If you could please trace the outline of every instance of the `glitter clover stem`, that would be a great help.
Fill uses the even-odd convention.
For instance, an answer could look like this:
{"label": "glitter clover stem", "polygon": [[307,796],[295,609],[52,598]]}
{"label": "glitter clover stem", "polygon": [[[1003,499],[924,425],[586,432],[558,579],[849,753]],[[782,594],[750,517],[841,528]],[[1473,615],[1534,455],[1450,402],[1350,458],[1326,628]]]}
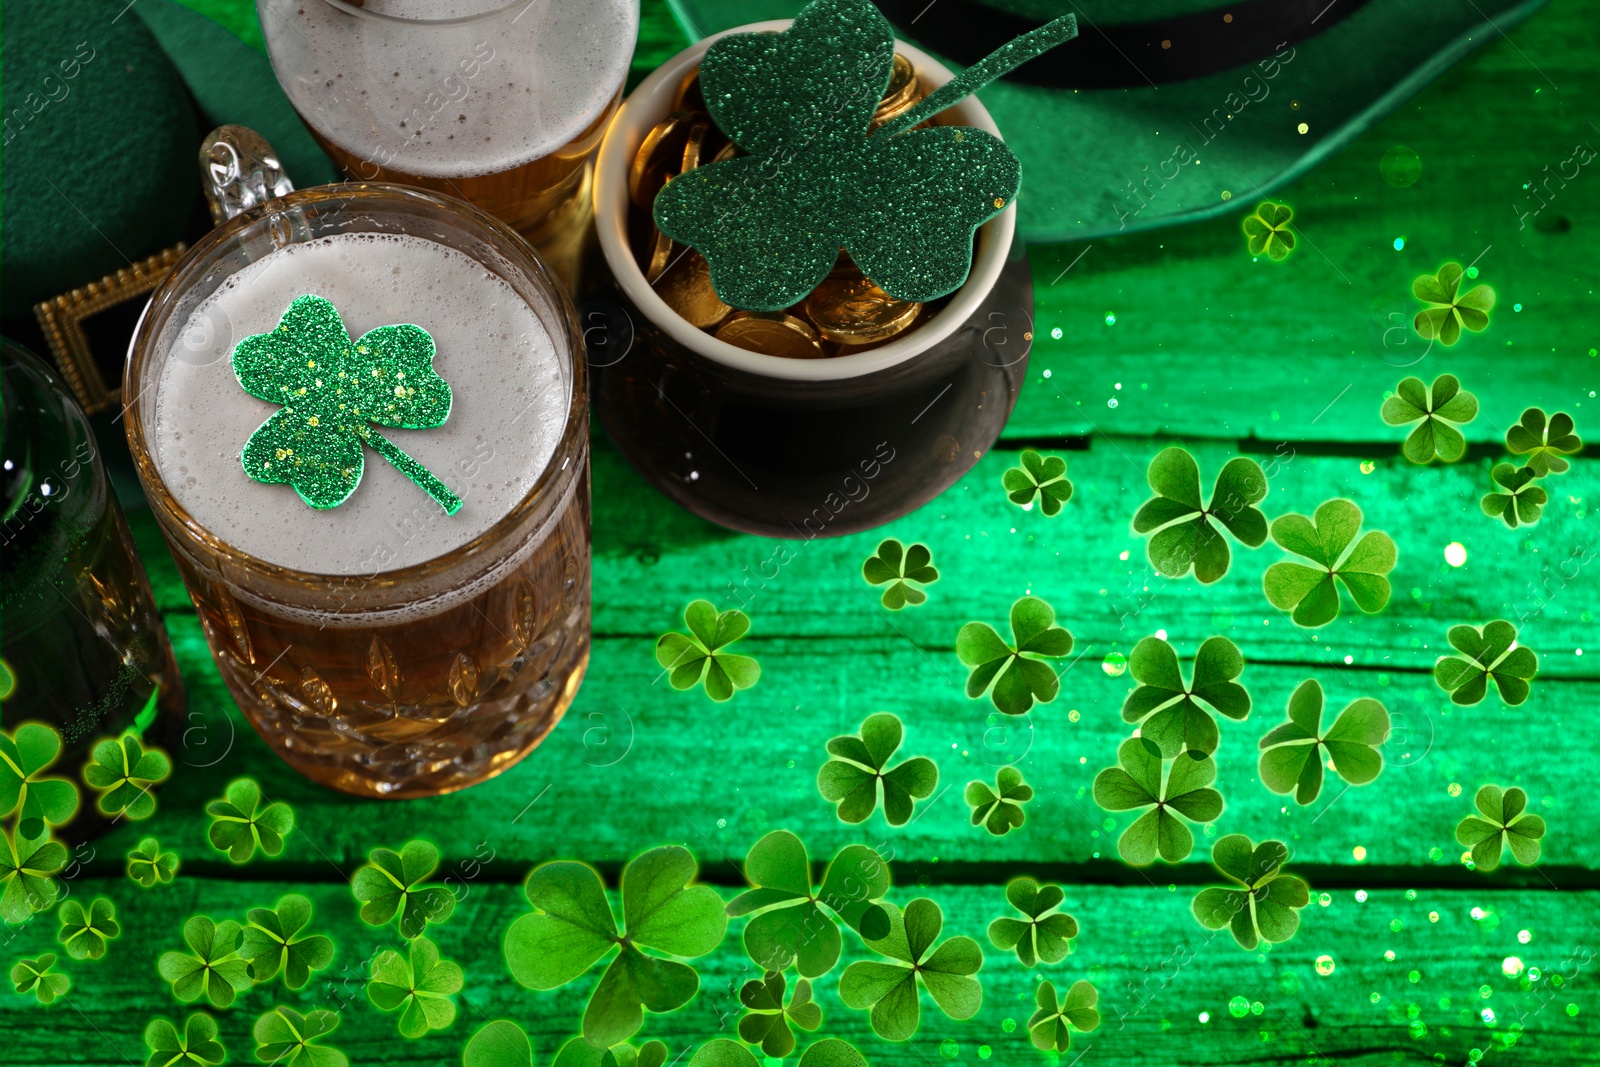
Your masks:
{"label": "glitter clover stem", "polygon": [[376,431],[369,429],[365,437],[369,445],[427,493],[449,515],[454,515],[462,505],[462,500],[424,466],[403,451]]}

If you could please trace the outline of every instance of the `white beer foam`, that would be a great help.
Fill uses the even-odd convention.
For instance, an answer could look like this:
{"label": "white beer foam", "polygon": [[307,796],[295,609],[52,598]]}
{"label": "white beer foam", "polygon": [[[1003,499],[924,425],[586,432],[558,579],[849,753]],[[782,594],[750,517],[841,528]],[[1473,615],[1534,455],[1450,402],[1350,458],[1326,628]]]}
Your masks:
{"label": "white beer foam", "polygon": [[[332,235],[275,250],[236,273],[195,309],[151,374],[156,386],[152,452],[162,477],[177,500],[198,523],[238,550],[272,564],[318,575],[370,575],[414,565],[450,552],[488,530],[526,495],[551,459],[564,427],[571,389],[546,326],[508,284],[463,253],[419,237],[364,233]],[[447,515],[428,495],[369,447],[361,483],[345,504],[326,510],[312,509],[287,485],[264,485],[246,477],[239,453],[254,430],[280,407],[245,393],[232,371],[232,348],[247,335],[272,331],[292,300],[309,292],[332,301],[353,338],[378,326],[411,322],[429,331],[436,343],[435,369],[451,384],[454,405],[444,426],[422,430],[376,428],[394,444],[428,468],[465,501],[454,516]]]}

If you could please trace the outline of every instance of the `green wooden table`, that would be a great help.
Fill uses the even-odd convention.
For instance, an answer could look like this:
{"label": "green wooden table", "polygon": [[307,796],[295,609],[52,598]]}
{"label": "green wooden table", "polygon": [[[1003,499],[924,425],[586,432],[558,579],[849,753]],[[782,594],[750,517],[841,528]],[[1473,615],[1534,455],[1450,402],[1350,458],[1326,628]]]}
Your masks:
{"label": "green wooden table", "polygon": [[[1346,151],[1285,191],[1303,244],[1284,264],[1251,260],[1235,217],[1133,237],[1031,249],[1038,302],[1028,383],[1003,439],[963,482],[918,512],[875,533],[804,544],[775,578],[750,580],[776,545],[716,528],[677,509],[635,477],[597,431],[594,459],[594,653],[586,682],[565,721],[532,757],[496,780],[458,795],[409,803],[362,802],[318,789],[278,762],[245,724],[218,679],[193,610],[147,514],[131,517],[188,685],[193,731],[155,817],[86,846],[71,892],[114,899],[123,931],[103,961],[67,965],[73,990],[48,1010],[21,996],[0,996],[0,1062],[142,1063],[146,1022],[185,1014],[154,970],[192,913],[236,918],[291,891],[306,894],[338,948],[331,967],[298,993],[260,985],[217,1016],[231,1062],[252,1061],[251,1023],[275,1004],[340,1011],[334,1043],[356,1063],[458,1063],[465,1039],[487,1020],[511,1018],[528,1030],[541,1066],[577,1028],[593,978],[545,994],[512,982],[499,947],[509,923],[529,909],[520,886],[535,863],[561,857],[593,863],[612,886],[627,858],[660,843],[687,845],[725,899],[739,891],[747,848],[772,828],[799,832],[817,861],[858,840],[891,854],[896,902],[929,895],[944,906],[947,929],[985,944],[983,1009],[963,1024],[928,1010],[913,1041],[889,1045],[837,999],[837,969],[818,983],[826,1033],[852,1040],[874,1065],[1069,1062],[1096,1064],[1600,1062],[1596,957],[1600,935],[1600,820],[1595,613],[1598,464],[1580,455],[1537,526],[1510,531],[1478,511],[1505,430],[1529,404],[1568,412],[1594,433],[1600,180],[1585,169],[1525,228],[1517,223],[1525,185],[1599,137],[1593,35],[1600,4],[1558,0],[1507,38],[1492,41]],[[1388,610],[1302,631],[1264,601],[1260,575],[1279,550],[1237,551],[1231,572],[1213,587],[1155,576],[1130,525],[1152,456],[1174,442],[1192,449],[1207,482],[1229,457],[1249,454],[1269,468],[1269,517],[1349,496],[1400,548]],[[1116,837],[1131,819],[1098,809],[1089,786],[1127,732],[1118,710],[1132,683],[1118,659],[1159,629],[1188,657],[1212,633],[1239,643],[1256,711],[1223,727],[1219,784],[1229,807],[1186,863],[1134,869],[1116,859]],[[366,961],[398,935],[360,922],[348,882],[371,848],[435,840],[462,904],[433,937],[467,975],[453,1027],[410,1042],[364,997]],[[1381,778],[1348,793],[1336,779],[1304,810],[1256,781],[1256,745],[1305,677],[1320,678],[1334,710],[1360,695],[1382,699],[1396,721]],[[1024,593],[1047,599],[1077,639],[1056,700],[1017,723],[964,696],[954,635],[970,619],[997,624]],[[1199,927],[1189,909],[1196,887],[1220,882],[1207,860],[1216,833],[1285,840],[1313,895],[1292,941],[1251,953]],[[826,741],[884,709],[907,722],[904,750],[938,762],[940,789],[907,827],[842,825],[815,789]],[[651,649],[695,597],[730,605],[744,587],[761,682],[726,705],[667,687]],[[1451,625],[1514,620],[1542,663],[1527,704],[1454,707],[1429,675]],[[1483,402],[1463,463],[1413,467],[1377,410],[1402,376],[1454,372]],[[1484,782],[1523,786],[1549,827],[1538,867],[1467,870],[1452,832]],[[1060,882],[1082,932],[1064,963],[1027,971],[983,935],[1019,873]],[[1431,353],[1409,332],[1412,278],[1449,260],[1474,264],[1500,296],[1488,331]],[[243,774],[298,814],[283,855],[235,868],[206,844],[204,804]],[[698,962],[702,990],[684,1009],[645,1021],[676,1056],[736,1026],[739,984],[755,976],[733,922],[723,947]],[[1093,981],[1105,1022],[1060,1058],[1034,1051],[1025,1032],[1038,978]],[[926,605],[891,615],[861,578],[861,563],[884,535],[929,544],[942,575]],[[999,840],[970,825],[962,787],[1014,761],[1037,790],[1025,827]],[[1065,456],[1077,494],[1055,519],[1009,504],[999,480],[1025,447]],[[124,854],[147,834],[183,858],[176,883],[144,892],[123,876]],[[634,80],[684,43],[664,6],[647,2]],[[6,931],[6,960],[53,949],[57,921],[47,916]],[[1418,152],[1422,178],[1405,189],[1384,182],[1379,159],[1396,144]],[[259,44],[248,3],[195,3]]]}

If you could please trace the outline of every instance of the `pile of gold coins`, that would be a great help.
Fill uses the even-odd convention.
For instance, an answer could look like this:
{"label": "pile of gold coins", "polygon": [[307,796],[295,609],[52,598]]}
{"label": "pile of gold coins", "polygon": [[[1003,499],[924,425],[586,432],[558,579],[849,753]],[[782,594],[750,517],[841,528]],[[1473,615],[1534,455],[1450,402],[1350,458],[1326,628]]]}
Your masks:
{"label": "pile of gold coins", "polygon": [[[887,342],[931,318],[946,299],[926,304],[895,299],[867,279],[843,251],[828,277],[801,302],[778,312],[739,310],[721,301],[711,284],[707,262],[697,250],[677,244],[653,227],[650,210],[657,194],[670,178],[704,164],[719,162],[743,153],[718,130],[706,111],[695,68],[678,88],[672,113],[649,132],[635,156],[629,172],[630,232],[640,269],[661,298],[686,321],[725,342],[750,351],[788,358],[823,358],[863,351]],[[916,71],[908,59],[896,53],[889,87],[873,115],[872,130],[912,108],[923,96]]]}

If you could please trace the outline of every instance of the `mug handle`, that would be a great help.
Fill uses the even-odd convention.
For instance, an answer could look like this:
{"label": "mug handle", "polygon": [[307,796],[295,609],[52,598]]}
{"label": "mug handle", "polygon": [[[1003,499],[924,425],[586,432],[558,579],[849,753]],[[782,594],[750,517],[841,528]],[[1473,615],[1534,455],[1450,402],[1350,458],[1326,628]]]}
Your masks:
{"label": "mug handle", "polygon": [[202,143],[199,154],[203,188],[214,223],[219,224],[276,197],[281,197],[295,190],[272,146],[256,131],[242,125],[224,125],[212,131]]}

